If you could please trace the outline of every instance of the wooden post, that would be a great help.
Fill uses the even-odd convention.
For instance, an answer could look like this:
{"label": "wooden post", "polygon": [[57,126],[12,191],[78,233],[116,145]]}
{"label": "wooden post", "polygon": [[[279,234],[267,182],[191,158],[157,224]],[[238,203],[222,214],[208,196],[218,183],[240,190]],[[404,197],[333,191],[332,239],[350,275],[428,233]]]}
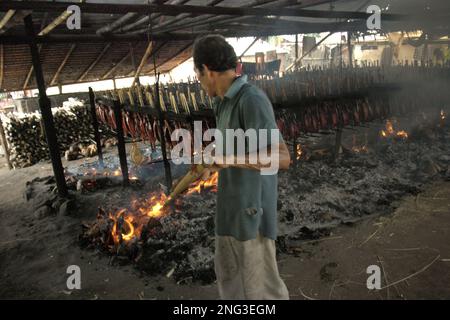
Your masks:
{"label": "wooden post", "polygon": [[0,135],[1,143],[3,147],[5,155],[6,160],[8,165],[9,170],[11,170],[13,168],[11,163],[10,160],[10,156],[9,152],[8,143],[5,133],[1,118],[0,116]]}
{"label": "wooden post", "polygon": [[44,125],[45,133],[50,155],[59,195],[64,197],[68,195],[68,192],[65,180],[64,171],[61,160],[61,156],[57,139],[51,107],[51,103],[46,94],[46,89],[38,49],[36,42],[35,34],[31,15],[27,15],[24,19],[27,36],[31,39],[29,43],[34,71],[39,92],[39,104]]}
{"label": "wooden post", "polygon": [[123,120],[122,116],[121,105],[118,100],[114,100],[114,113],[117,130],[118,150],[123,179],[123,185],[128,187],[129,183],[128,168],[126,154],[124,135],[123,128]]}
{"label": "wooden post", "polygon": [[352,51],[351,38],[352,34],[351,32],[347,32],[347,43],[349,55],[349,67],[352,68],[353,66],[353,61]]}
{"label": "wooden post", "polygon": [[164,129],[164,121],[161,106],[159,86],[159,78],[160,74],[158,71],[156,79],[156,93],[157,97],[156,102],[156,107],[158,115],[159,121],[159,132],[161,139],[160,143],[161,145],[165,171],[166,185],[168,190],[166,194],[170,194],[172,186],[172,180],[170,164],[167,158],[165,139]]}
{"label": "wooden post", "polygon": [[296,34],[295,37],[295,63],[294,61],[295,65],[294,68],[295,72],[297,70],[298,56],[298,34]]}
{"label": "wooden post", "polygon": [[96,114],[95,98],[94,93],[91,87],[89,87],[90,108],[91,115],[93,128],[94,128],[94,135],[97,148],[99,163],[102,168],[104,167],[102,148],[100,139],[99,126]]}
{"label": "wooden post", "polygon": [[342,133],[342,128],[338,128],[336,132],[335,148],[334,153],[334,160],[336,161],[339,155],[340,149],[341,149]]}

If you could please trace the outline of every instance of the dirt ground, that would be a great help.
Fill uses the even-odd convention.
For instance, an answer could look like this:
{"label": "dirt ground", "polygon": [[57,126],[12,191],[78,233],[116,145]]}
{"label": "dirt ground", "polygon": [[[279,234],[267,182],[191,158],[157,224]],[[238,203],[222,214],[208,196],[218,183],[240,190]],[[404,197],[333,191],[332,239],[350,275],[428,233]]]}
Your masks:
{"label": "dirt ground", "polygon": [[[416,197],[404,198],[395,213],[387,216],[367,219],[359,223],[336,228],[329,237],[303,243],[296,249],[297,255],[278,255],[280,272],[288,287],[292,299],[450,299],[450,182],[435,181]],[[130,265],[120,266],[109,264],[109,258],[94,252],[80,249],[77,243],[77,237],[80,232],[80,217],[60,216],[37,219],[24,198],[25,183],[35,177],[52,175],[51,164],[41,163],[25,169],[10,171],[5,167],[4,159],[0,159],[0,298],[5,299],[218,299],[216,284],[204,286],[197,284],[178,285],[172,278],[160,277],[151,277],[141,274]],[[382,271],[382,290],[368,290],[366,286],[367,275],[366,270],[369,265],[378,265]],[[74,264],[81,267],[81,290],[69,291],[66,286],[67,267]],[[83,219],[94,219],[97,208],[86,208]]]}

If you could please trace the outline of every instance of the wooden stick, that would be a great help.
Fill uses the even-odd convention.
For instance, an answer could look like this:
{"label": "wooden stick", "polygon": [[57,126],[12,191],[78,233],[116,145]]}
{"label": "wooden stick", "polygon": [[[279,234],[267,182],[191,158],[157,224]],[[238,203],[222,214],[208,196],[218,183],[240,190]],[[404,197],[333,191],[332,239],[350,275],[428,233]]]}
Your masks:
{"label": "wooden stick", "polygon": [[432,265],[440,258],[440,253],[434,260],[418,271],[406,277],[392,283],[380,289],[381,290],[385,289],[391,286],[393,286],[404,281],[406,281],[411,278],[425,271]]}

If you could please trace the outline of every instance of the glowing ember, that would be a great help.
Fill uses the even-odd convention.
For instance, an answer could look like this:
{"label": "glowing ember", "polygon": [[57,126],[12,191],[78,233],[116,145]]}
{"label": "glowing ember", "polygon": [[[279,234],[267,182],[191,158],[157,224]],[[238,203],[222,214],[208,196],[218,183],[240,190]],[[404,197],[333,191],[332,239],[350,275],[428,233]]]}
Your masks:
{"label": "glowing ember", "polygon": [[213,191],[217,191],[215,187],[217,186],[218,180],[218,173],[216,172],[211,175],[209,179],[196,182],[191,185],[186,193],[187,195],[195,193],[201,193],[201,191],[207,188],[214,188]]}
{"label": "glowing ember", "polygon": [[[356,136],[357,135],[353,134],[352,139],[352,152],[357,153],[367,153],[368,151],[368,147],[365,145],[357,145]],[[367,135],[366,133],[365,139],[367,145]]]}
{"label": "glowing ember", "polygon": [[440,114],[440,127],[444,127],[445,124],[446,114],[443,109],[442,111],[441,109]]}
{"label": "glowing ember", "polygon": [[297,144],[296,149],[296,159],[299,160],[300,160],[303,152],[301,146],[302,145]]}
{"label": "glowing ember", "polygon": [[368,151],[368,150],[367,146],[354,146],[353,148],[352,146],[352,151],[356,153],[367,153]]}
{"label": "glowing ember", "polygon": [[[152,218],[158,218],[167,213],[164,204],[171,199],[162,192],[158,194],[153,194],[147,199],[139,201],[135,200],[131,201],[131,209],[121,209],[114,214],[110,213],[109,218],[113,220],[113,227],[111,233],[115,245],[116,245],[122,242],[127,242],[135,238],[139,238],[143,227],[148,224],[149,220]],[[211,188],[212,191],[216,191],[216,188],[218,180],[218,174],[216,171],[207,181],[198,181],[190,186],[185,195],[188,195],[194,193],[198,193],[207,188]]]}
{"label": "glowing ember", "polygon": [[399,137],[404,139],[408,138],[408,134],[405,130],[397,131],[394,128],[393,123],[391,120],[387,120],[386,122],[386,126],[385,130],[381,130],[381,136],[384,137]]}

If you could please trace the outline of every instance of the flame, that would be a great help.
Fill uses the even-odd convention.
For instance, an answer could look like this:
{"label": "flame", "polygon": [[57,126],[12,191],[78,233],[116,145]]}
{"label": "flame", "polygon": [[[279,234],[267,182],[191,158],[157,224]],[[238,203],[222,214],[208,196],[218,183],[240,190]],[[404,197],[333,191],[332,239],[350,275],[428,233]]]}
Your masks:
{"label": "flame", "polygon": [[[352,151],[356,153],[367,153],[368,151],[368,147],[366,146],[367,142],[367,133],[365,136],[365,145],[357,145],[357,141],[356,136],[357,135],[353,134],[352,139]],[[383,136],[383,131],[382,134]]]}
{"label": "flame", "polygon": [[444,111],[445,110],[441,110],[440,112],[441,120],[445,120],[446,119],[446,115]]}
{"label": "flame", "polygon": [[[150,197],[144,200],[135,200],[131,201],[131,209],[121,209],[114,213],[109,213],[109,218],[113,220],[113,227],[111,233],[115,245],[117,245],[121,242],[127,242],[135,238],[139,238],[143,227],[147,224],[150,218],[157,218],[162,216],[166,213],[164,205],[170,198],[162,192],[152,194]],[[192,184],[187,191],[186,195],[198,193],[207,188],[212,188],[212,191],[216,191],[216,188],[218,180],[218,174],[216,171],[207,181],[199,181]],[[118,226],[120,222],[122,222],[121,231],[118,230]]]}
{"label": "flame", "polygon": [[303,153],[302,148],[300,144],[297,144],[296,149],[296,159],[299,160],[300,160]]}
{"label": "flame", "polygon": [[[121,235],[123,241],[128,241],[132,239],[135,235],[135,228],[133,224],[133,217],[131,216],[126,216],[124,217],[125,212],[126,214],[126,209],[122,209],[115,215],[117,216],[112,216],[110,213],[110,217],[114,222],[114,224],[111,233],[115,244],[119,243],[120,241],[119,233],[117,231],[119,221],[123,216],[123,223],[123,224],[120,231]],[[126,233],[121,232],[125,230]]]}
{"label": "flame", "polygon": [[408,134],[405,130],[397,131],[394,128],[393,123],[391,120],[387,120],[386,122],[386,126],[385,130],[381,130],[381,136],[386,138],[391,136],[398,137],[405,139],[408,138]]}
{"label": "flame", "polygon": [[211,175],[209,179],[195,182],[191,185],[186,193],[186,195],[192,194],[195,193],[201,193],[201,191],[207,188],[209,188],[217,186],[218,180],[218,172],[216,172]]}
{"label": "flame", "polygon": [[144,203],[143,207],[139,208],[139,211],[144,215],[148,217],[158,217],[162,215],[163,213],[163,209],[165,202],[169,200],[169,196],[168,198],[164,193],[162,193],[158,195],[154,195]]}

